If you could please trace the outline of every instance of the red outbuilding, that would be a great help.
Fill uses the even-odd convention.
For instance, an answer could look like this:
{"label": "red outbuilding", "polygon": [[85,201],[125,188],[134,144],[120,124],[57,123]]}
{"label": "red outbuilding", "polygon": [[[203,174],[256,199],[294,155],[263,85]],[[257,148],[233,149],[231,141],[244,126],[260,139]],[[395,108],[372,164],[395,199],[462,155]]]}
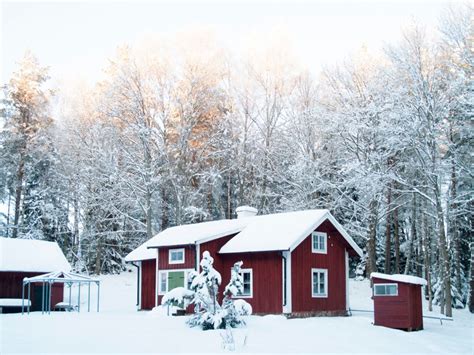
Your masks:
{"label": "red outbuilding", "polygon": [[132,262],[139,267],[138,282],[138,309],[149,309],[160,304],[163,295],[175,287],[188,287],[189,273],[198,269],[201,255],[208,250],[214,259],[214,268],[222,274],[223,284],[219,290],[221,295],[226,282],[230,277],[232,265],[238,261],[243,261],[242,274],[244,285],[243,293],[238,296],[252,305],[255,314],[288,314],[292,316],[325,315],[346,315],[349,308],[348,281],[349,270],[348,265],[349,256],[362,256],[361,250],[328,210],[311,210],[256,216],[256,210],[249,207],[237,208],[238,218],[231,220],[223,220],[178,226],[166,229],[127,255],[126,261]]}
{"label": "red outbuilding", "polygon": [[[0,237],[0,308],[3,313],[21,310],[22,288],[24,278],[36,276],[50,272],[57,271],[69,271],[71,267],[57,243],[45,241]],[[32,284],[30,297],[31,307],[32,311],[41,310],[43,286],[42,284]],[[51,293],[52,305],[63,301],[63,284],[54,284]]]}
{"label": "red outbuilding", "polygon": [[423,329],[422,300],[422,294],[421,287],[426,285],[426,280],[415,276],[403,275],[398,274],[392,275],[377,273],[372,273],[371,277],[373,284],[374,316],[374,324],[391,328],[406,330],[410,331]]}

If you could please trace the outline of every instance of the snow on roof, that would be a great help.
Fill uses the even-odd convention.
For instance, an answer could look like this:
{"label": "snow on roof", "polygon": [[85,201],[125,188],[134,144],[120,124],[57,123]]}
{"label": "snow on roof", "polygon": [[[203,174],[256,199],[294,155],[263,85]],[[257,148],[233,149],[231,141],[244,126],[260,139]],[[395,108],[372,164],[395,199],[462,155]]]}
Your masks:
{"label": "snow on roof", "polygon": [[250,218],[228,220],[226,219],[222,220],[183,225],[169,228],[163,231],[151,239],[148,247],[154,248],[164,246],[173,246],[199,243],[240,232],[256,217],[248,217]]}
{"label": "snow on roof", "polygon": [[327,219],[329,219],[351,246],[359,255],[362,255],[362,251],[333,217],[327,209],[318,209],[274,214],[254,217],[248,225],[244,229],[221,248],[220,253],[257,252],[261,251],[294,250],[301,242],[305,238],[321,224]]}
{"label": "snow on roof", "polygon": [[381,273],[373,272],[372,272],[370,276],[371,280],[373,278],[377,278],[385,280],[400,282],[405,283],[421,285],[423,286],[427,285],[427,281],[425,279],[418,277],[409,275],[397,274],[390,275]]}
{"label": "snow on roof", "polygon": [[35,272],[49,272],[62,270],[69,271],[71,267],[57,243],[39,240],[21,239],[0,237],[0,271],[12,271]]}
{"label": "snow on roof", "polygon": [[132,251],[125,257],[125,261],[128,262],[139,261],[144,260],[148,260],[156,258],[156,250],[154,249],[148,249],[149,245],[156,242],[156,240],[160,234],[156,236],[151,238],[147,241]]}

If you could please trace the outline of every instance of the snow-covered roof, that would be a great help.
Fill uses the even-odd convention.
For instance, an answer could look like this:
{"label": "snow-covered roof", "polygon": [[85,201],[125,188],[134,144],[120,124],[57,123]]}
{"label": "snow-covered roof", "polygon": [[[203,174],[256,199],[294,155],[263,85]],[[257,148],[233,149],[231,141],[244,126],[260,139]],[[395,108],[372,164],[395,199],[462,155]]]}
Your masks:
{"label": "snow-covered roof", "polygon": [[385,280],[393,281],[412,284],[420,285],[424,286],[427,285],[427,281],[425,279],[415,276],[399,274],[394,274],[392,275],[374,272],[370,275],[371,280],[373,278],[377,278]]}
{"label": "snow-covered roof", "polygon": [[163,231],[151,239],[147,247],[155,248],[155,247],[183,245],[200,243],[236,233],[242,231],[255,217],[250,217],[248,218],[228,220],[227,219],[215,221],[198,223],[178,226],[169,228]]}
{"label": "snow-covered roof", "polygon": [[21,239],[0,237],[0,271],[45,272],[59,271],[60,270],[69,271],[71,267],[57,243],[39,240]]}
{"label": "snow-covered roof", "polygon": [[308,210],[273,214],[254,217],[244,229],[221,248],[220,253],[257,252],[262,251],[293,250],[313,231],[328,218],[356,252],[361,256],[362,252],[353,240],[326,209],[319,209],[317,210]]}
{"label": "snow-covered roof", "polygon": [[132,251],[125,257],[125,261],[128,262],[132,262],[137,261],[154,259],[156,256],[156,249],[147,249],[150,244],[155,242],[158,235],[152,238],[151,238],[147,241]]}
{"label": "snow-covered roof", "polygon": [[185,225],[169,228],[158,234],[126,256],[125,261],[135,261],[152,259],[156,257],[156,252],[149,248],[195,244],[198,244],[232,234],[238,234],[220,249],[219,253],[230,253],[287,250],[291,251],[299,245],[301,241],[327,219],[332,223],[358,255],[362,256],[362,251],[339,223],[334,218],[326,209],[280,213],[229,220],[222,220]]}
{"label": "snow-covered roof", "polygon": [[92,282],[99,283],[99,280],[88,276],[75,273],[60,271],[56,271],[58,272],[53,272],[23,279],[24,282],[44,282],[53,281],[58,283],[79,282],[85,283]]}

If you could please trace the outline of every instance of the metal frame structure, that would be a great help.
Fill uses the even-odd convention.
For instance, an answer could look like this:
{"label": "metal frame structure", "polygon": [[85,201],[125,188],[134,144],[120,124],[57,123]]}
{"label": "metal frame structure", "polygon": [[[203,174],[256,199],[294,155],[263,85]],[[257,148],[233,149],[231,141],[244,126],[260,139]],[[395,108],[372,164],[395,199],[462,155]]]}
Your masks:
{"label": "metal frame structure", "polygon": [[87,284],[88,288],[88,312],[90,312],[90,288],[91,283],[95,283],[97,286],[97,312],[99,312],[100,280],[83,275],[68,272],[58,271],[23,279],[22,290],[22,314],[24,314],[25,302],[25,288],[27,285],[27,299],[30,301],[26,307],[28,315],[30,313],[31,301],[31,283],[43,283],[42,292],[42,314],[46,313],[51,314],[51,307],[52,285],[56,283],[61,283],[66,284],[69,288],[69,305],[71,308],[72,292],[72,285],[76,283],[78,286],[78,305],[77,309],[80,313],[81,284]]}

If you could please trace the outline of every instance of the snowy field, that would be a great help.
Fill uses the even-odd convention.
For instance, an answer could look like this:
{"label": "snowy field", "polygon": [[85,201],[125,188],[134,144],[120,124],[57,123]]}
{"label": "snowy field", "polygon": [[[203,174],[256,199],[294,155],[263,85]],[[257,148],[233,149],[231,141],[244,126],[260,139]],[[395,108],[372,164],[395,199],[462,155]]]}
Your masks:
{"label": "snowy field", "polygon": [[[222,347],[222,331],[204,331],[188,328],[185,324],[186,317],[167,317],[156,312],[136,312],[135,307],[136,291],[135,287],[136,273],[126,273],[121,275],[101,277],[101,313],[53,313],[46,315],[36,312],[29,315],[13,314],[0,314],[0,354],[19,353],[206,353],[229,352]],[[328,317],[288,320],[281,316],[249,317],[247,328],[232,331],[236,342],[236,352],[249,353],[421,353],[473,353],[473,316],[466,311],[454,310],[454,322],[445,322],[441,325],[439,320],[424,319],[425,330],[411,333],[373,326],[372,313],[356,313],[351,317]],[[355,309],[372,309],[368,282],[350,282],[351,307]],[[84,292],[81,300],[86,301]],[[92,299],[92,308],[96,305]]]}

